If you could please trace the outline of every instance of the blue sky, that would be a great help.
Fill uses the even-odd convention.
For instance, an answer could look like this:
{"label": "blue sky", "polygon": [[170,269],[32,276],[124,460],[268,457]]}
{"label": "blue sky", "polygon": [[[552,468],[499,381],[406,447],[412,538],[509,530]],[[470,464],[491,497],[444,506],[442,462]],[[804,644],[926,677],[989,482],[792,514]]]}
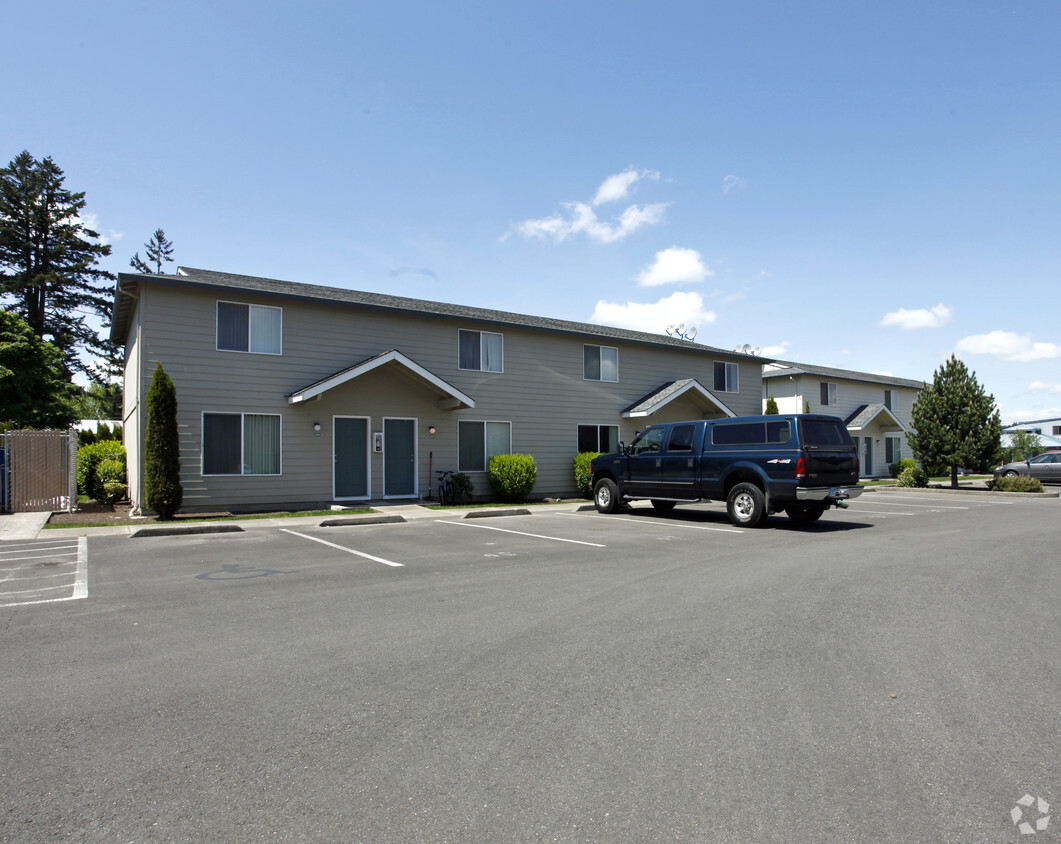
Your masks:
{"label": "blue sky", "polygon": [[0,157],[9,162],[21,149],[56,160],[72,189],[86,191],[88,218],[114,248],[105,268],[120,272],[158,226],[167,232],[183,265],[658,331],[677,321],[698,327],[697,342],[729,349],[747,343],[784,359],[925,380],[953,352],[965,361],[999,403],[1005,421],[1061,415],[1061,320],[1057,315],[1061,242],[1061,5],[1054,0],[923,2],[479,3],[37,2],[6,8],[0,70],[3,85]]}

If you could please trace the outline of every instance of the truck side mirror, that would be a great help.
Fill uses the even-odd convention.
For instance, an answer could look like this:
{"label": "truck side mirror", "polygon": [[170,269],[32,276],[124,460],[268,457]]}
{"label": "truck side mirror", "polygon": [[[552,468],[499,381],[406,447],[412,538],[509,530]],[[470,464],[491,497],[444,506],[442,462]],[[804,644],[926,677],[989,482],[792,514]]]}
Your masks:
{"label": "truck side mirror", "polygon": [[618,450],[620,454],[626,455],[628,454],[626,446],[624,442],[620,441],[618,445]]}

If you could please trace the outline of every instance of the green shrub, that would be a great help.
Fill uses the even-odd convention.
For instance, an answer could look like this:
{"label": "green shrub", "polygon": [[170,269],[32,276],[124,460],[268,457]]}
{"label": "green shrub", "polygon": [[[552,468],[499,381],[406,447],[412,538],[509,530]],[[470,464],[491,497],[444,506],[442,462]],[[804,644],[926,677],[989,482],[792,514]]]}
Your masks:
{"label": "green shrub", "polygon": [[1039,479],[1027,476],[1018,476],[1009,477],[1002,477],[988,482],[988,488],[993,491],[1008,492],[1044,492],[1043,485]]}
{"label": "green shrub", "polygon": [[906,467],[899,472],[895,486],[904,487],[914,487],[923,488],[928,486],[928,477],[926,473],[915,465],[914,467]]}
{"label": "green shrub", "polygon": [[125,497],[127,492],[126,475],[126,464],[124,459],[109,458],[101,461],[96,468],[96,482],[102,497],[96,499],[112,504],[116,503]]}
{"label": "green shrub", "polygon": [[526,454],[504,454],[491,457],[488,466],[488,478],[491,489],[498,501],[506,503],[520,503],[527,499],[536,481],[537,469],[533,456]]}
{"label": "green shrub", "polygon": [[474,490],[474,484],[468,475],[464,473],[455,473],[451,478],[452,486],[453,504],[462,505],[469,503],[472,499]]}
{"label": "green shrub", "polygon": [[769,396],[765,408],[764,415],[777,415],[780,413],[775,397]]}
{"label": "green shrub", "polygon": [[904,469],[916,469],[917,465],[915,460],[908,458],[903,458],[897,463],[893,463],[888,466],[890,475],[893,479],[898,477]]}
{"label": "green shrub", "polygon": [[79,493],[88,496],[94,500],[104,502],[108,499],[99,474],[99,464],[113,460],[119,461],[121,466],[120,479],[124,484],[126,472],[126,449],[121,443],[113,440],[104,440],[81,446],[78,451],[77,460],[77,480]]}
{"label": "green shrub", "polygon": [[573,464],[575,482],[579,495],[583,498],[588,499],[592,499],[591,478],[591,462],[595,457],[599,456],[599,452],[581,452],[574,457]]}

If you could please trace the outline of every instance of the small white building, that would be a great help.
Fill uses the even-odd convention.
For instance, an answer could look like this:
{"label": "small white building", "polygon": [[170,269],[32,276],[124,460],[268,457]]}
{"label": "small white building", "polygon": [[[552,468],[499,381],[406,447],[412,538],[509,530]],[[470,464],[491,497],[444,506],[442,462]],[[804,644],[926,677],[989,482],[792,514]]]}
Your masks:
{"label": "small white building", "polygon": [[770,397],[774,399],[780,413],[824,413],[842,418],[859,450],[862,477],[881,477],[889,474],[888,466],[904,458],[913,458],[906,436],[912,425],[912,407],[925,382],[916,380],[781,361],[763,365],[763,411]]}

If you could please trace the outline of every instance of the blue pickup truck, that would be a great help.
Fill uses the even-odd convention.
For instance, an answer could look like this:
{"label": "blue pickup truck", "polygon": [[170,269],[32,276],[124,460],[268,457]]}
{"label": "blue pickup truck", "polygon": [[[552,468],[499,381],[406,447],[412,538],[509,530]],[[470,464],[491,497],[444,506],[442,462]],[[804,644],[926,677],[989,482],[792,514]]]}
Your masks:
{"label": "blue pickup truck", "polygon": [[741,527],[760,527],[768,515],[782,510],[797,523],[811,524],[831,506],[845,507],[848,499],[860,496],[858,451],[843,423],[838,417],[812,414],[788,414],[665,423],[648,427],[628,446],[593,459],[591,466],[594,500],[598,511],[609,514],[628,500],[648,499],[657,511],[669,511],[678,503],[706,500],[725,501],[730,522]]}

